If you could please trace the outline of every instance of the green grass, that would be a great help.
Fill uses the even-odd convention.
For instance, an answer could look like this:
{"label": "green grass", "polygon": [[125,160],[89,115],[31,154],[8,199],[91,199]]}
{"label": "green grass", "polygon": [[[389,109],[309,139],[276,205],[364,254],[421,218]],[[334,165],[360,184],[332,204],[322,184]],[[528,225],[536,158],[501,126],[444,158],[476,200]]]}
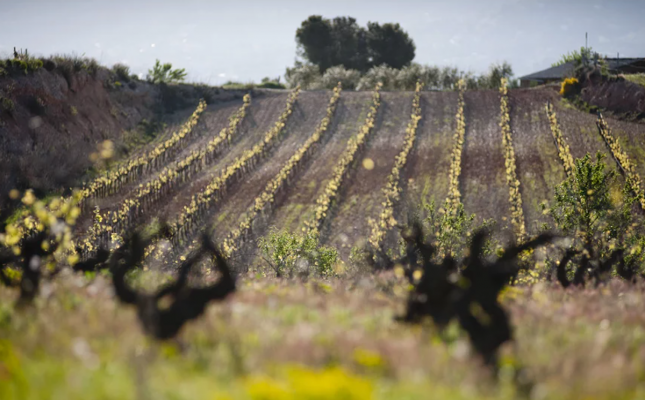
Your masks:
{"label": "green grass", "polygon": [[645,73],[642,73],[638,74],[632,74],[624,75],[625,79],[632,82],[640,85],[645,86]]}
{"label": "green grass", "polygon": [[[598,289],[565,291],[550,284],[539,284],[531,288],[513,288],[503,293],[503,302],[510,311],[517,341],[502,348],[500,382],[494,385],[488,372],[470,352],[467,339],[453,324],[442,337],[432,325],[410,326],[393,321],[404,310],[406,286],[392,275],[371,276],[355,286],[351,280],[313,281],[306,282],[244,277],[238,283],[239,291],[225,302],[210,305],[204,317],[187,325],[176,341],[157,343],[142,335],[134,309],[115,303],[107,277],[100,274],[93,280],[67,274],[46,285],[34,309],[19,311],[12,309],[17,290],[0,288],[0,398],[5,399],[314,399],[515,399],[522,392],[539,399],[617,399],[638,398],[645,393],[642,355],[645,351],[645,321],[643,288],[612,282]],[[138,274],[136,280],[149,288],[166,280],[167,276]],[[513,376],[521,371],[524,378],[520,386],[513,384]]]}

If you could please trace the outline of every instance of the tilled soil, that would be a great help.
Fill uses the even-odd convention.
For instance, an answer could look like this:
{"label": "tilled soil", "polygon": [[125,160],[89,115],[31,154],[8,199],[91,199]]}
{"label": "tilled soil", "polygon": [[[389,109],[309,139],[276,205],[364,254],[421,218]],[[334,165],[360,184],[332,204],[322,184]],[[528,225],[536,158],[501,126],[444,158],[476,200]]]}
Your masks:
{"label": "tilled soil", "polygon": [[209,222],[214,231],[213,237],[217,241],[223,240],[231,230],[237,227],[249,209],[255,202],[256,197],[262,193],[269,182],[277,175],[287,162],[315,131],[325,115],[330,96],[329,92],[307,92],[301,94],[295,106],[294,111],[287,124],[284,139],[270,156],[255,173],[238,184],[228,192],[226,200],[219,206]]}
{"label": "tilled soil", "polygon": [[[261,217],[261,222],[254,225],[254,234],[256,238],[265,235],[271,228],[282,229],[292,232],[300,232],[304,227],[305,222],[312,218],[316,199],[320,196],[331,177],[333,169],[345,149],[349,139],[355,135],[365,119],[371,105],[371,93],[349,92],[342,92],[332,121],[326,134],[312,158],[294,180],[284,193],[278,197],[272,211]],[[253,264],[260,262],[257,256],[257,245],[255,240],[249,240],[241,250],[240,260]]]}
{"label": "tilled soil", "polygon": [[[371,229],[367,219],[377,220],[381,210],[384,199],[382,191],[397,156],[401,149],[406,127],[411,115],[413,93],[409,92],[400,93],[382,93],[382,102],[377,117],[375,126],[366,146],[356,157],[353,171],[342,184],[338,197],[332,206],[323,227],[321,242],[336,247],[344,259],[348,258],[352,247],[363,245],[369,237]],[[363,163],[364,160],[372,160],[373,168],[368,170]]]}
{"label": "tilled soil", "polygon": [[462,171],[460,179],[460,188],[463,204],[467,213],[475,213],[478,222],[492,218],[496,223],[496,230],[508,234],[510,223],[509,213],[510,207],[508,185],[506,179],[501,130],[499,126],[500,116],[500,94],[496,91],[465,92],[465,108],[464,112],[466,127],[465,141],[462,159]]}
{"label": "tilled soil", "polygon": [[223,170],[246,151],[251,149],[254,145],[263,139],[264,135],[274,124],[285,107],[287,95],[285,95],[256,100],[249,109],[249,114],[243,123],[239,132],[241,138],[237,144],[233,144],[221,157],[218,161],[196,176],[180,191],[155,211],[152,216],[171,221],[178,217],[185,206],[189,204],[194,195],[205,188],[211,181],[219,176]]}
{"label": "tilled soil", "polygon": [[542,224],[551,222],[549,218],[542,213],[540,204],[545,201],[549,202],[553,199],[555,186],[562,182],[566,177],[563,166],[560,161],[551,130],[545,107],[548,100],[553,101],[553,94],[543,91],[517,90],[509,92],[510,106],[510,121],[516,158],[517,174],[520,181],[520,191],[522,198],[526,229],[529,234],[536,234],[541,230]]}
{"label": "tilled soil", "polygon": [[[541,212],[540,203],[552,201],[555,187],[566,177],[552,137],[544,106],[548,100],[554,103],[563,134],[575,159],[599,151],[607,156],[606,161],[610,169],[618,169],[595,125],[596,116],[575,109],[551,90],[520,90],[509,91],[512,134],[527,230],[531,234],[537,233],[544,222],[552,222]],[[412,92],[384,92],[375,127],[366,146],[357,156],[323,227],[321,243],[337,247],[343,259],[347,261],[352,247],[365,243],[370,233],[368,218],[377,219],[382,207],[384,185],[401,147],[411,112]],[[299,233],[312,215],[317,197],[321,194],[348,142],[364,122],[371,103],[371,92],[345,92],[341,96],[329,130],[311,158],[277,197],[272,207],[257,219],[253,227],[253,234],[242,247],[240,259],[249,264],[257,263],[257,238],[265,235],[271,227]],[[497,223],[496,230],[500,239],[510,239],[509,201],[500,128],[500,94],[493,90],[465,92],[466,131],[459,190],[467,212],[476,214],[478,223],[492,217]],[[422,119],[418,127],[415,145],[401,174],[402,197],[394,210],[399,223],[407,223],[410,215],[423,215],[423,205],[435,202],[436,207],[442,206],[446,196],[457,105],[457,92],[423,92],[421,98]],[[288,159],[316,129],[325,112],[331,91],[302,92],[288,123],[285,134],[269,155],[258,163],[257,167],[229,189],[224,198],[202,222],[204,228],[212,228],[218,243],[235,227],[266,185],[280,170]],[[155,218],[171,221],[178,216],[193,196],[219,175],[224,168],[259,141],[284,109],[287,92],[273,92],[254,99],[240,130],[228,149],[224,150],[216,162],[179,187],[139,221],[142,227]],[[201,118],[198,135],[172,160],[175,162],[206,143],[226,125],[229,117],[241,104],[240,100],[209,107]],[[616,120],[608,115],[607,122],[641,175],[645,175],[645,125]],[[127,190],[101,201],[103,211],[115,208],[132,190]],[[396,248],[399,230],[393,229],[386,238],[387,248]],[[370,171],[363,166],[364,159],[371,159],[375,165]],[[144,183],[158,175],[154,172],[135,184]],[[623,181],[621,177],[613,191],[619,193]]]}

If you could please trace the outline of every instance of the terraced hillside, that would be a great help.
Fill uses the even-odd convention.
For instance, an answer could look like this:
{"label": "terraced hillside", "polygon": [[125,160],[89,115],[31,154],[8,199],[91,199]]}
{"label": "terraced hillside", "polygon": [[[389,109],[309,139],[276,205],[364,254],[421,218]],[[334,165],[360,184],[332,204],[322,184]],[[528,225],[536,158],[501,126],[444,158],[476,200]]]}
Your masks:
{"label": "terraced hillside", "polygon": [[[579,112],[561,101],[555,90],[511,90],[507,95],[496,91],[464,91],[462,104],[458,92],[420,92],[418,125],[412,125],[414,92],[386,92],[378,93],[341,91],[337,102],[332,91],[266,92],[246,104],[238,100],[205,108],[185,138],[169,147],[169,154],[157,168],[143,166],[136,177],[104,195],[87,198],[83,222],[76,235],[95,246],[107,243],[125,227],[144,227],[157,220],[168,221],[173,229],[173,248],[158,246],[151,250],[151,262],[170,265],[176,257],[189,251],[199,231],[208,231],[218,244],[232,239],[231,261],[240,271],[262,262],[256,254],[256,241],[273,227],[300,233],[317,220],[320,243],[335,246],[346,261],[355,246],[366,246],[374,225],[386,206],[384,189],[394,166],[400,164],[400,171],[395,174],[398,196],[389,204],[398,223],[427,202],[443,206],[448,195],[463,203],[467,213],[475,213],[478,220],[494,219],[499,238],[512,238],[521,219],[528,235],[535,234],[545,219],[539,208],[540,203],[552,199],[555,187],[567,176],[546,107],[551,102],[556,121],[573,158],[599,151],[607,155],[611,167],[626,169],[620,157],[606,145],[596,126],[596,116]],[[608,119],[609,128],[639,176],[645,175],[645,125]],[[414,126],[411,151],[403,161],[396,159],[403,149],[407,126]],[[387,247],[396,244],[396,229],[392,220],[385,229]],[[104,222],[92,221],[91,207],[98,206]],[[519,183],[519,191],[512,195],[514,185],[513,176]],[[459,131],[457,122],[461,117],[466,126]],[[464,144],[455,146],[460,131]],[[502,98],[506,99],[507,111],[502,107]],[[507,127],[504,142],[502,125]],[[157,189],[145,191],[152,184]]]}

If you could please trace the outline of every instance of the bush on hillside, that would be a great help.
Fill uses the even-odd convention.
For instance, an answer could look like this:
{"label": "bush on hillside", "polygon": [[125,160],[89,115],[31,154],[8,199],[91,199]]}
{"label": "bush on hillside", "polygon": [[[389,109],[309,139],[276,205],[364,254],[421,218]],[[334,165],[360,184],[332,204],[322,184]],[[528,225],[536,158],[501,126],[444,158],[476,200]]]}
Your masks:
{"label": "bush on hillside", "polygon": [[112,67],[112,70],[116,75],[119,79],[125,82],[129,82],[130,78],[130,67],[124,64],[118,63]]}
{"label": "bush on hillside", "polygon": [[334,266],[338,259],[338,254],[337,250],[331,247],[318,246],[318,237],[312,234],[299,235],[273,228],[267,236],[263,237],[258,240],[258,246],[263,258],[276,273],[278,277],[308,274],[314,272],[321,276],[330,276],[334,275]]}
{"label": "bush on hillside", "polygon": [[415,90],[417,82],[421,82],[424,88],[428,87],[429,77],[429,68],[428,68],[416,63],[411,64],[411,65],[401,68],[398,73],[395,79],[397,88],[404,90]]}
{"label": "bush on hillside", "polygon": [[351,90],[356,89],[361,78],[360,72],[352,69],[346,69],[342,66],[336,66],[330,68],[325,72],[320,80],[320,86],[325,89],[332,89],[337,86],[338,82],[342,83],[342,88],[346,90]]}
{"label": "bush on hillside", "polygon": [[155,64],[152,69],[148,70],[147,80],[152,83],[167,83],[180,82],[184,81],[187,75],[184,69],[172,69],[172,64],[170,63],[161,64],[161,62],[157,59]]}
{"label": "bush on hillside", "polygon": [[384,65],[380,66],[374,67],[367,72],[360,80],[357,89],[360,90],[372,90],[380,81],[383,85],[383,90],[397,90],[397,82],[398,70]]}
{"label": "bush on hillside", "polygon": [[569,97],[574,94],[578,92],[579,87],[579,83],[578,79],[571,77],[573,78],[566,78],[561,84],[560,94],[564,97]]}
{"label": "bush on hillside", "polygon": [[256,88],[275,89],[286,89],[285,85],[281,83],[279,78],[275,79],[271,79],[268,77],[264,77],[266,78],[263,78],[260,84],[254,85]]}
{"label": "bush on hillside", "polygon": [[302,89],[311,90],[320,88],[321,82],[321,76],[319,67],[315,65],[298,63],[292,68],[287,68],[285,75],[285,78],[290,88],[294,88],[299,85]]}

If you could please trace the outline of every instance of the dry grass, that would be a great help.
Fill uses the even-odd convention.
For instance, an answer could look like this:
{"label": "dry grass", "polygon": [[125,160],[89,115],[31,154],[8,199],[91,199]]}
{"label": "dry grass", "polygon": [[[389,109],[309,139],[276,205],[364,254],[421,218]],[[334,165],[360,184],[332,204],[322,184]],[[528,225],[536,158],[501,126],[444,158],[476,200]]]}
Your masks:
{"label": "dry grass", "polygon": [[[186,326],[177,342],[158,344],[142,336],[134,310],[115,303],[108,279],[101,276],[94,279],[67,275],[43,287],[35,309],[18,312],[11,307],[16,291],[0,288],[0,399],[80,398],[125,399],[310,398],[306,388],[298,388],[298,382],[318,382],[316,390],[362,386],[361,394],[347,392],[348,399],[373,398],[383,399],[418,398],[456,399],[513,398],[522,392],[533,398],[588,398],[601,399],[636,398],[644,395],[642,366],[645,359],[645,323],[643,287],[630,287],[617,281],[598,289],[565,291],[548,283],[528,288],[510,288],[503,295],[515,328],[516,342],[503,348],[500,384],[493,385],[490,375],[470,353],[467,338],[452,325],[441,339],[432,326],[414,327],[393,322],[393,317],[403,312],[406,291],[393,276],[386,275],[355,281],[287,281],[247,276],[239,282],[240,291],[224,303],[210,306],[205,317]],[[155,285],[159,277],[139,277],[143,285]],[[520,371],[519,386],[512,383]],[[306,367],[294,371],[293,364]]]}

